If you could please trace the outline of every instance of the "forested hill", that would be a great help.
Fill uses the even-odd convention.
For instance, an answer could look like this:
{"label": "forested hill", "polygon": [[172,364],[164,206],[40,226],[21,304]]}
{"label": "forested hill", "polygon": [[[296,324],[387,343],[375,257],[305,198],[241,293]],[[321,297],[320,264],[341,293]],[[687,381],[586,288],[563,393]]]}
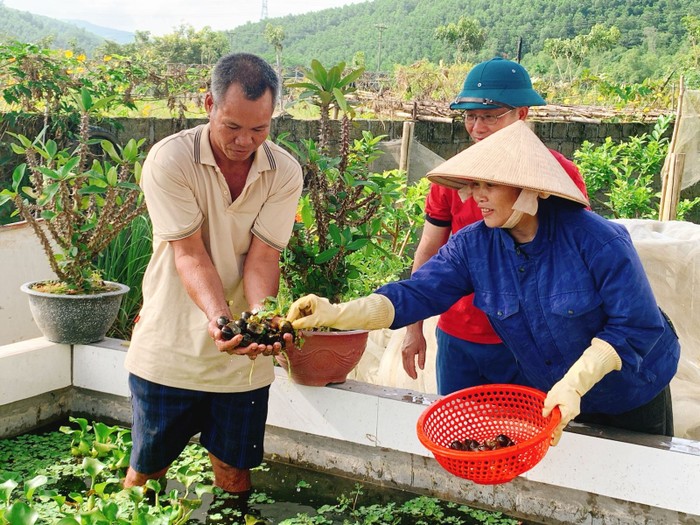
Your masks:
{"label": "forested hill", "polygon": [[0,42],[6,42],[12,40],[17,40],[29,43],[44,43],[48,46],[64,49],[73,49],[77,51],[91,52],[94,48],[103,43],[105,39],[91,32],[72,24],[48,17],[38,15],[6,7],[0,2]]}
{"label": "forested hill", "polygon": [[[596,70],[618,73],[628,80],[638,82],[651,73],[664,75],[675,66],[675,55],[692,45],[700,47],[700,35],[690,38],[682,20],[684,16],[700,17],[700,0],[372,0],[337,8],[327,9],[311,13],[270,19],[237,27],[214,36],[218,41],[209,40],[214,32],[204,35],[197,33],[189,44],[196,52],[180,54],[168,38],[154,39],[159,51],[171,61],[213,59],[229,50],[255,52],[274,62],[276,58],[275,49],[265,36],[265,29],[268,24],[283,31],[281,59],[285,66],[308,65],[313,57],[328,64],[360,58],[370,71],[391,71],[394,64],[409,65],[424,58],[434,63],[456,61],[455,47],[435,37],[437,27],[458,22],[462,16],[474,21],[485,31],[486,39],[481,51],[460,58],[472,62],[498,55],[516,58],[519,41],[524,64],[535,71],[545,71],[552,68],[551,60],[539,56],[546,39],[572,39],[578,35],[587,35],[596,24],[619,29],[620,39],[604,54],[600,54]],[[5,7],[0,0],[0,42],[14,39],[65,49],[69,48],[92,54],[97,46],[116,52],[131,53],[136,49],[130,43],[121,49],[104,45],[105,39],[74,25]]]}
{"label": "forested hill", "polygon": [[381,35],[381,68],[388,71],[393,63],[408,64],[423,58],[435,62],[453,59],[453,49],[434,37],[435,29],[465,16],[477,20],[487,32],[487,42],[477,58],[486,58],[499,54],[514,57],[521,37],[523,53],[537,53],[547,38],[568,38],[588,33],[595,23],[618,27],[622,35],[620,45],[626,48],[646,46],[650,52],[673,53],[684,41],[684,29],[680,19],[686,15],[700,16],[700,0],[394,0],[375,0],[301,15],[277,18],[237,27],[229,33],[233,48],[256,52],[270,56],[272,48],[262,34],[267,23],[283,28],[285,36],[282,55],[285,64],[307,64],[311,56],[324,63],[351,60],[355,52],[364,52],[368,66],[374,67],[380,54],[379,44]]}

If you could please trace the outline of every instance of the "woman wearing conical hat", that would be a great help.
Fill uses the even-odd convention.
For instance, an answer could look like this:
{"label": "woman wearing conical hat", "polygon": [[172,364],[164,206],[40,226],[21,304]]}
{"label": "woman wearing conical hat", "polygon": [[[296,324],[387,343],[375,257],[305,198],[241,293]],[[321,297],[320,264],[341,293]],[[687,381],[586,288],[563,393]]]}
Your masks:
{"label": "woman wearing conical hat", "polygon": [[494,328],[514,356],[528,385],[546,392],[545,415],[558,405],[563,418],[552,439],[556,445],[566,424],[572,419],[658,435],[673,435],[673,421],[669,383],[676,371],[680,349],[674,330],[658,306],[628,232],[624,228],[583,208],[589,203],[542,142],[522,121],[508,126],[438,166],[427,175],[432,182],[459,189],[463,198],[473,198],[483,213],[483,220],[458,231],[440,251],[408,279],[386,285],[367,297],[333,305],[323,298],[308,295],[293,303],[288,316],[296,328],[326,326],[341,329],[398,328],[443,312],[466,293],[474,293],[474,304],[486,313]]}
{"label": "woman wearing conical hat", "polygon": [[[467,295],[438,317],[434,333],[436,346],[430,349],[434,363],[437,392],[443,395],[468,387],[492,383],[517,383],[523,381],[514,357],[494,331],[485,314],[473,305],[473,295]],[[464,127],[471,140],[475,143],[516,122],[526,120],[532,106],[546,105],[545,99],[533,88],[529,73],[520,63],[496,57],[475,65],[467,74],[462,89],[450,106],[450,110],[461,111]],[[473,199],[462,200],[456,190],[439,184],[431,184],[425,203],[425,222],[413,256],[412,273],[439,251],[451,235],[468,225],[482,219],[481,212]],[[409,377],[416,379],[419,369],[424,369],[428,351],[422,321],[406,327],[401,349],[402,366]],[[587,196],[585,183],[577,167],[556,150],[549,150],[583,193]]]}

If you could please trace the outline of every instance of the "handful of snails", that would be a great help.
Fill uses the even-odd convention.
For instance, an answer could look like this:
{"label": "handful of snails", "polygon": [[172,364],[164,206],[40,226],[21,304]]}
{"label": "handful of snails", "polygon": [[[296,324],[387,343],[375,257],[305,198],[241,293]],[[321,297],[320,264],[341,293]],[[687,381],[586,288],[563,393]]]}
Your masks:
{"label": "handful of snails", "polygon": [[[229,340],[242,333],[243,337],[238,347],[246,347],[254,343],[268,346],[280,343],[282,350],[285,346],[284,334],[290,333],[294,339],[296,334],[290,322],[278,316],[265,317],[264,312],[244,311],[238,317],[231,320],[224,316],[217,319],[217,324],[221,331],[224,339]],[[271,350],[266,350],[261,355],[272,355],[276,352]]]}

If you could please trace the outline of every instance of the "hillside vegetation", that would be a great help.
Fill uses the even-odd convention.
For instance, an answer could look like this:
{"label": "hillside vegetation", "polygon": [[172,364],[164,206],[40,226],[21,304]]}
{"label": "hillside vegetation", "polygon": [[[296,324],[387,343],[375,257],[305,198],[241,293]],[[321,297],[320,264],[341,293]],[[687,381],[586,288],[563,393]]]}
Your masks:
{"label": "hillside vegetation", "polygon": [[76,25],[55,19],[5,7],[0,0],[0,42],[7,42],[13,40],[31,43],[40,43],[53,47],[63,49],[71,49],[75,51],[91,53],[99,46],[104,43],[105,39]]}
{"label": "hillside vegetation", "polygon": [[[410,66],[418,62],[435,64],[439,67],[460,63],[467,65],[495,56],[520,59],[532,74],[552,81],[587,82],[601,78],[620,84],[640,84],[651,79],[663,83],[684,73],[688,86],[700,85],[700,0],[528,0],[376,0],[299,15],[281,17],[243,25],[224,32],[214,31],[207,27],[199,31],[187,25],[174,28],[172,34],[156,37],[145,31],[136,31],[134,42],[125,44],[103,39],[73,25],[4,7],[0,1],[0,42],[12,39],[82,52],[91,56],[112,55],[153,57],[168,63],[212,64],[223,54],[233,50],[257,53],[274,63],[279,59],[286,71],[308,65],[313,58],[327,64],[342,62],[365,66],[368,71],[397,74],[397,66]],[[465,20],[473,28],[479,44],[471,48],[459,49],[447,39],[436,37],[436,30]]]}
{"label": "hillside vegetation", "polygon": [[[228,33],[232,47],[274,57],[274,51],[264,37],[264,28],[267,23],[282,26],[284,33],[282,60],[287,65],[306,64],[312,56],[325,63],[351,60],[356,52],[362,53],[369,69],[390,71],[394,64],[410,64],[422,59],[436,63],[440,61],[452,62],[455,57],[455,48],[434,37],[436,28],[465,17],[476,20],[486,32],[485,46],[477,55],[465,57],[473,61],[499,55],[516,58],[519,39],[522,39],[522,55],[532,61],[542,52],[546,38],[570,39],[589,32],[596,24],[619,29],[621,36],[614,55],[607,58],[617,70],[640,81],[642,76],[658,66],[669,66],[668,59],[689,43],[681,19],[686,15],[700,15],[700,0],[528,0],[429,0],[376,0],[302,15],[284,17],[238,27]],[[627,59],[623,57],[629,50],[635,50]],[[381,34],[381,58],[379,47]]]}

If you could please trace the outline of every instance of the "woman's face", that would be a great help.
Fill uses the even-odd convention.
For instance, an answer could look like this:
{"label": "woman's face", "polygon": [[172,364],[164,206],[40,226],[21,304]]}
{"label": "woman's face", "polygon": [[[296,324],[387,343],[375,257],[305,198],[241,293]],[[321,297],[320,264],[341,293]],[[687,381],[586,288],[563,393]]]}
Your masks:
{"label": "woman's face", "polygon": [[472,197],[481,211],[486,226],[493,228],[502,227],[510,217],[513,212],[512,208],[522,189],[503,185],[499,185],[480,181],[469,181],[467,185],[471,191]]}

